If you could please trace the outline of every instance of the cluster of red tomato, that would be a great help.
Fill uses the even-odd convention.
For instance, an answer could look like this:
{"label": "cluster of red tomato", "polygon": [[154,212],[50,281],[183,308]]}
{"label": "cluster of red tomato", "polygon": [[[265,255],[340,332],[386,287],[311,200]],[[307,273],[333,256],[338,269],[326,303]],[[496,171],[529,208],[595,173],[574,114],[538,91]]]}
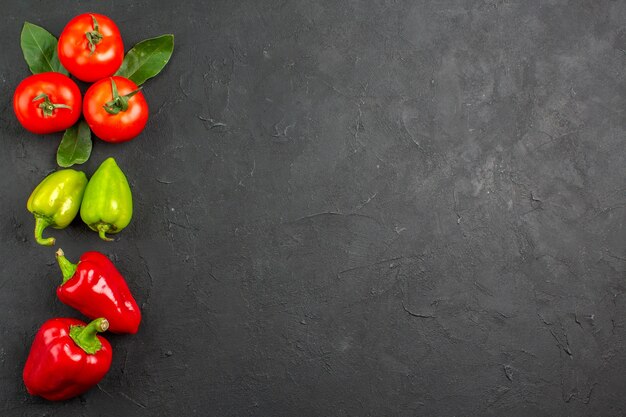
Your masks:
{"label": "cluster of red tomato", "polygon": [[82,14],[72,19],[66,26],[60,35],[57,47],[58,59],[71,75],[82,81],[93,82],[82,99],[78,85],[67,76],[58,72],[48,72],[32,75],[22,81],[18,86],[14,94],[14,110],[20,123],[28,130],[37,134],[44,134],[62,131],[71,127],[78,121],[82,112],[87,123],[95,135],[106,142],[123,142],[133,139],[144,129],[148,119],[148,105],[139,87],[128,78],[113,76],[120,67],[124,59],[124,46],[119,29],[110,18],[99,14]]}

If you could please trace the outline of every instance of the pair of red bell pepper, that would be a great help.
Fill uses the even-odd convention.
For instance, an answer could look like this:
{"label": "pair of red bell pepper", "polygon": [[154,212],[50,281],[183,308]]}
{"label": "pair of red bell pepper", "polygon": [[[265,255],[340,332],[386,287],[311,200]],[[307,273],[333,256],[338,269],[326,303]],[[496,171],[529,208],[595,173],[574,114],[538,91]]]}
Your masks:
{"label": "pair of red bell pepper", "polygon": [[51,400],[65,400],[85,392],[97,384],[109,370],[112,357],[112,350],[109,342],[97,333],[109,330],[116,333],[136,333],[141,320],[141,312],[123,277],[107,257],[99,252],[86,252],[76,266],[65,258],[63,251],[59,249],[56,256],[63,275],[63,282],[57,289],[57,296],[64,303],[74,308],[93,320],[88,324],[76,319],[58,318],[47,321],[39,330],[32,345],[23,373],[24,382],[29,393]]}

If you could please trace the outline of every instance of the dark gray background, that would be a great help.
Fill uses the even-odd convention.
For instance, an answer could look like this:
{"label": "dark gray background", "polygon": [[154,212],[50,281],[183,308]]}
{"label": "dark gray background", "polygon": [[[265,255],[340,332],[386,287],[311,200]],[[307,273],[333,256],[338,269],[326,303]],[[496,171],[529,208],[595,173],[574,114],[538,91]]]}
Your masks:
{"label": "dark gray background", "polygon": [[[5,2],[0,19],[2,58],[0,62],[0,213],[2,272],[0,279],[0,416],[391,416],[622,416],[626,414],[626,285],[624,108],[626,104],[626,3],[622,1],[541,1],[199,1],[147,2]],[[49,231],[72,260],[87,250],[102,250],[113,258],[143,306],[144,320],[136,336],[107,336],[114,346],[113,367],[99,386],[78,399],[56,404],[28,396],[21,381],[21,370],[37,327],[52,316],[80,316],[56,300],[53,288],[61,281],[52,250],[32,242],[33,219],[24,206],[31,189],[53,168],[59,136],[37,137],[20,128],[10,107],[14,88],[28,73],[19,48],[20,29],[25,20],[44,26],[57,36],[70,17],[89,10],[106,14],[119,23],[127,48],[144,38],[175,32],[176,52],[165,71],[144,86],[152,117],[142,135],[128,144],[112,146],[96,140],[91,160],[82,168],[90,175],[107,156],[114,156],[132,183],[136,211],[132,222],[115,243],[103,243],[79,221],[64,231]]]}

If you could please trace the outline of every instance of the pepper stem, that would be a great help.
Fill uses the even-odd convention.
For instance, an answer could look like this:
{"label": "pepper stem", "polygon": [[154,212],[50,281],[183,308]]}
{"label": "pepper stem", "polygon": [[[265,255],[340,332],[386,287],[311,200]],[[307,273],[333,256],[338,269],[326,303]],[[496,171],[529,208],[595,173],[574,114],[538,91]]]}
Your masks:
{"label": "pepper stem", "polygon": [[54,245],[56,241],[54,237],[44,238],[42,236],[42,234],[45,228],[46,228],[52,224],[52,221],[46,217],[35,214],[35,224],[34,235],[35,239],[38,244],[46,246],[50,246]]}
{"label": "pepper stem", "polygon": [[109,321],[105,318],[99,318],[92,321],[87,326],[75,325],[70,326],[70,336],[74,342],[88,354],[95,354],[103,347],[97,336],[97,333],[106,331],[109,327]]}
{"label": "pepper stem", "polygon": [[63,278],[62,284],[65,284],[68,280],[72,278],[76,271],[77,265],[70,262],[64,255],[64,251],[59,248],[56,253],[56,259],[62,272]]}
{"label": "pepper stem", "polygon": [[106,236],[106,233],[110,231],[112,225],[101,223],[97,225],[97,229],[99,234],[99,236],[102,240],[109,241],[113,241],[114,239]]}
{"label": "pepper stem", "polygon": [[42,93],[33,98],[32,102],[34,102],[43,99],[43,102],[40,103],[38,107],[42,110],[44,117],[49,117],[53,115],[55,109],[62,108],[72,110],[71,106],[64,104],[52,103],[50,100],[48,94]]}

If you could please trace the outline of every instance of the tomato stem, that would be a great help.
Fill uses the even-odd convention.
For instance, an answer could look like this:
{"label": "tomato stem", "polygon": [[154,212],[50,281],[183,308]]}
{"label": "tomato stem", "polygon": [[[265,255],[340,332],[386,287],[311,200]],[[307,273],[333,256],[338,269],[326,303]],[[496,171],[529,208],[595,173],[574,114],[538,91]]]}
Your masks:
{"label": "tomato stem", "polygon": [[117,114],[122,111],[125,111],[129,108],[128,103],[129,99],[140,91],[141,91],[142,87],[139,88],[123,96],[120,96],[115,82],[113,78],[111,78],[112,89],[112,93],[113,99],[107,102],[103,107],[108,113],[113,115]]}
{"label": "tomato stem", "polygon": [[36,96],[32,101],[33,102],[43,99],[44,101],[37,106],[42,109],[44,117],[48,117],[53,115],[55,109],[60,108],[68,109],[72,110],[71,106],[64,104],[59,104],[51,102],[48,95],[43,93]]}
{"label": "tomato stem", "polygon": [[103,36],[99,29],[99,25],[96,18],[92,15],[89,15],[92,17],[94,30],[93,31],[85,32],[85,35],[89,43],[90,55],[92,55],[95,53],[96,45],[102,40]]}

